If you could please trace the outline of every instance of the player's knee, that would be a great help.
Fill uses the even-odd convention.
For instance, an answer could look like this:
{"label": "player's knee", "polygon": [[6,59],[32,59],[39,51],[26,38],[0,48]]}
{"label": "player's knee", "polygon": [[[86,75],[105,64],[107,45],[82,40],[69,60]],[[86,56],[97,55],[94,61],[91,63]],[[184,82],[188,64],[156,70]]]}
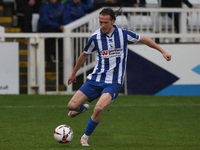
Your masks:
{"label": "player's knee", "polygon": [[68,109],[71,110],[75,110],[79,107],[77,106],[73,103],[70,101],[67,106]]}
{"label": "player's knee", "polygon": [[72,105],[69,103],[68,102],[67,108],[70,110],[72,110]]}
{"label": "player's knee", "polygon": [[101,113],[104,109],[105,108],[101,105],[96,105],[94,109],[94,112],[98,114],[99,113]]}

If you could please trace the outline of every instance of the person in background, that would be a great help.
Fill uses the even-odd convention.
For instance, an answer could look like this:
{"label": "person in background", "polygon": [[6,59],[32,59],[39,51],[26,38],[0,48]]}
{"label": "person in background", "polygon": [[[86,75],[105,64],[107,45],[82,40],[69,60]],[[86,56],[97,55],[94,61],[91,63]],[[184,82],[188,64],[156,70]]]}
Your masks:
{"label": "person in background", "polygon": [[84,8],[84,10],[86,14],[92,12],[93,6],[93,0],[81,0],[82,5],[81,3],[83,10]]}
{"label": "person in background", "polygon": [[93,10],[96,10],[103,7],[109,7],[107,6],[112,7],[118,7],[119,5],[118,4],[118,0],[104,0],[104,2],[103,3],[97,2],[99,1],[95,2]]}
{"label": "person in background", "polygon": [[[68,0],[60,0],[60,3],[63,4]],[[41,0],[43,4],[44,3],[49,0]]]}
{"label": "person in background", "polygon": [[[38,32],[62,32],[64,28],[65,23],[64,22],[64,5],[59,2],[61,1],[57,0],[47,0],[46,2],[42,4],[39,13],[39,17],[37,29]],[[55,39],[53,38],[47,38],[45,41],[45,53],[46,61],[51,61],[55,60],[55,48],[56,50],[55,43]],[[62,41],[60,38],[59,43],[59,52],[61,55],[62,51]],[[62,59],[60,54],[60,59]]]}
{"label": "person in background", "polygon": [[18,16],[18,22],[20,29],[21,27],[21,32],[32,32],[32,14],[34,13],[38,13],[41,5],[41,0],[16,0],[17,10],[16,9]]}
{"label": "person in background", "polygon": [[[146,7],[146,0],[119,0],[119,6],[124,7]],[[138,13],[132,12],[132,16],[133,15],[139,14],[140,16],[140,13]],[[146,15],[146,13],[143,13],[143,15]],[[125,15],[127,15],[126,12]]]}
{"label": "person in background", "polygon": [[146,0],[119,0],[119,5],[125,7],[146,7]]}
{"label": "person in background", "polygon": [[84,16],[85,16],[86,13],[84,12],[90,9],[90,7],[91,9],[93,5],[91,0],[87,0],[87,4],[84,4],[80,1],[82,0],[67,0],[67,1],[64,5],[64,10],[65,8],[64,15],[65,16],[64,19],[65,17],[64,22],[66,24],[68,24]]}
{"label": "person in background", "polygon": [[[172,8],[182,8],[182,4],[184,3],[185,4],[190,8],[200,8],[197,6],[195,6],[191,4],[188,0],[161,0],[161,7]],[[175,30],[176,33],[180,33],[179,24],[179,19],[180,13],[168,13],[168,15],[170,18],[174,18],[174,22]],[[177,38],[176,37],[175,42],[179,42],[179,38]],[[174,16],[174,17],[171,16],[175,15]]]}
{"label": "person in background", "polygon": [[37,28],[38,32],[62,32],[64,27],[64,14],[63,16],[64,9],[64,5],[59,2],[61,1],[57,0],[49,0],[42,4],[39,13],[40,18],[39,16],[38,24]]}

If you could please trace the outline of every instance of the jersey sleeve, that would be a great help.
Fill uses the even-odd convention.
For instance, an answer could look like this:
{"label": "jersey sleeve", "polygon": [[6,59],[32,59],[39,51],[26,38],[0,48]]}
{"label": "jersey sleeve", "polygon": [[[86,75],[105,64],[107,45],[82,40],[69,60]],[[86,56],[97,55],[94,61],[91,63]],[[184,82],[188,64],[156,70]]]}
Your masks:
{"label": "jersey sleeve", "polygon": [[137,43],[140,39],[140,35],[133,32],[129,30],[126,30],[127,39],[128,43]]}
{"label": "jersey sleeve", "polygon": [[89,40],[86,45],[84,49],[84,53],[89,54],[91,54],[94,50],[95,52],[95,35],[93,35]]}

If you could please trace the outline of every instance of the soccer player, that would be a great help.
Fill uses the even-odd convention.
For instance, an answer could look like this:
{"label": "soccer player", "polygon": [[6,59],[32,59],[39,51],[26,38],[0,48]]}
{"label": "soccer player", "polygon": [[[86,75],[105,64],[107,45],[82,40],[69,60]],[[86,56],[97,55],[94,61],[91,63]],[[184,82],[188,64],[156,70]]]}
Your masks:
{"label": "soccer player", "polygon": [[115,11],[110,8],[103,8],[99,15],[99,19],[100,29],[94,32],[92,36],[89,40],[83,52],[79,57],[76,64],[74,69],[68,80],[68,85],[76,81],[75,75],[79,69],[84,63],[89,55],[93,52],[96,52],[97,59],[97,63],[92,73],[87,76],[87,80],[74,95],[71,99],[68,104],[68,109],[70,110],[68,114],[69,117],[74,117],[85,111],[89,108],[88,104],[83,103],[87,101],[91,102],[96,99],[99,98],[94,108],[93,113],[89,119],[84,134],[81,138],[80,142],[82,146],[89,146],[88,141],[89,137],[95,129],[98,124],[99,124],[103,110],[117,97],[121,89],[123,82],[127,59],[127,55],[128,51],[127,45],[130,43],[134,43],[141,42],[161,52],[163,56],[167,61],[171,61],[171,55],[169,54],[153,41],[145,37],[139,35],[129,30],[125,30],[118,28],[114,25],[116,18],[116,16],[121,13],[121,9]]}

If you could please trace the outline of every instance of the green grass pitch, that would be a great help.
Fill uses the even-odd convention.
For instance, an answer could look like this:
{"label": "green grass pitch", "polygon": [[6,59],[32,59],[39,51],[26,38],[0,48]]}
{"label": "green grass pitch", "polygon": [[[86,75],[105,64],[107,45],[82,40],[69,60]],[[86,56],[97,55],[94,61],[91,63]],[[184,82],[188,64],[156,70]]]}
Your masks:
{"label": "green grass pitch", "polygon": [[[74,118],[68,118],[67,116],[68,110],[66,106],[72,95],[0,95],[0,150],[65,150],[69,149],[78,150],[82,149],[105,150],[187,150],[200,150],[200,97],[186,96],[132,96],[127,96],[121,95],[108,107],[104,111],[99,125],[91,136],[89,140],[90,147],[81,147],[79,142],[80,138],[84,132],[87,122],[93,111],[96,101],[96,100],[90,104],[90,109],[84,113]],[[74,134],[74,138],[70,143],[62,144],[56,142],[53,136],[54,129],[60,124],[66,124],[72,127]]]}

